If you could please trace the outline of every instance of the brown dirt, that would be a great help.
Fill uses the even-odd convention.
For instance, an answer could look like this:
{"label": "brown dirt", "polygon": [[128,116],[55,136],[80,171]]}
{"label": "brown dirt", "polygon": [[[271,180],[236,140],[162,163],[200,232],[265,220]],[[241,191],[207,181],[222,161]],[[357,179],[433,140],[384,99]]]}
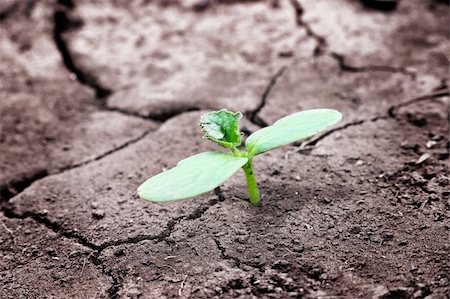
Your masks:
{"label": "brown dirt", "polygon": [[[441,1],[401,1],[393,12],[369,8],[358,1],[86,1],[11,1],[0,3],[0,100],[1,126],[0,187],[0,298],[429,298],[450,298],[450,219],[448,55],[449,51],[449,5]],[[342,111],[345,119],[329,132],[257,157],[254,163],[263,203],[259,208],[249,205],[242,172],[214,191],[190,200],[163,205],[148,204],[136,196],[135,189],[145,179],[198,152],[218,149],[202,137],[197,125],[199,116],[211,109],[227,108],[244,112],[243,127],[249,133],[294,111],[326,106]]]}

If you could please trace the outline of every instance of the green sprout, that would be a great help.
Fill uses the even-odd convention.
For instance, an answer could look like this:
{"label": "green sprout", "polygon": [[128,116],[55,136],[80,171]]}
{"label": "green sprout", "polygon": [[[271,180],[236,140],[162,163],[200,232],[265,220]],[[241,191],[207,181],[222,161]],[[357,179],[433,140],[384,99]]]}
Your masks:
{"label": "green sprout", "polygon": [[242,136],[239,127],[239,121],[243,114],[239,112],[234,113],[223,109],[219,111],[211,112],[201,116],[199,124],[204,134],[204,137],[221,146],[229,149],[232,153],[214,152],[204,152],[187,158],[181,161],[173,168],[148,179],[137,190],[140,197],[153,202],[166,202],[190,198],[210,191],[219,186],[233,175],[239,168],[243,169],[246,179],[250,203],[254,205],[260,204],[260,196],[252,165],[255,156],[293,142],[310,137],[340,121],[343,116],[338,111],[330,109],[316,109],[299,112],[283,117],[270,126],[260,129],[249,136],[245,142],[245,146],[241,146]]}

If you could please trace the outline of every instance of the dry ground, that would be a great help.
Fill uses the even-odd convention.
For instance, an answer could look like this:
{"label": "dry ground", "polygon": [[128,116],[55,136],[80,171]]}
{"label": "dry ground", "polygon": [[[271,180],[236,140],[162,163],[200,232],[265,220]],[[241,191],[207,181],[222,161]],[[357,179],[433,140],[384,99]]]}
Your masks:
{"label": "dry ground", "polygon": [[[434,298],[450,297],[449,278],[449,145],[448,104],[449,7],[447,1],[403,0],[392,12],[368,8],[359,1],[332,0],[252,1],[212,0],[50,1],[5,0],[0,2],[0,184],[1,188],[0,241],[0,298]],[[255,160],[255,172],[261,187],[262,205],[256,208],[248,204],[243,174],[239,173],[214,192],[189,200],[165,205],[150,204],[136,197],[135,189],[146,179],[192,154],[218,148],[202,139],[196,121],[207,110],[225,108],[244,112],[244,131],[251,132],[293,112],[316,107],[338,108],[344,115],[343,121],[329,132],[312,139],[265,154]]]}

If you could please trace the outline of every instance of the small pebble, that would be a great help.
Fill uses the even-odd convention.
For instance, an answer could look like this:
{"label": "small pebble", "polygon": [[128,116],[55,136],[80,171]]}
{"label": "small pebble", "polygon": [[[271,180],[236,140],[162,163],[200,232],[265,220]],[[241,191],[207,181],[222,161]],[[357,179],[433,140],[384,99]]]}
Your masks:
{"label": "small pebble", "polygon": [[426,147],[429,148],[429,149],[434,147],[437,143],[437,142],[433,140],[429,140],[426,144]]}
{"label": "small pebble", "polygon": [[430,154],[426,153],[424,153],[424,155],[423,153],[415,163],[418,165],[419,164],[421,164],[430,158]]}

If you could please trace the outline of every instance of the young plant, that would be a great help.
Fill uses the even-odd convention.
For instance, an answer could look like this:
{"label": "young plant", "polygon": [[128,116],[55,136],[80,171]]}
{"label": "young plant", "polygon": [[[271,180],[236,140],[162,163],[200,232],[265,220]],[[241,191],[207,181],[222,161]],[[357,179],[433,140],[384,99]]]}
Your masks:
{"label": "young plant", "polygon": [[233,175],[239,168],[243,169],[246,178],[250,202],[254,205],[260,204],[260,196],[252,165],[255,156],[282,146],[314,135],[341,120],[342,116],[338,111],[330,109],[315,109],[295,113],[280,119],[270,126],[260,129],[249,136],[245,142],[245,147],[240,149],[243,134],[239,128],[239,121],[242,116],[240,112],[234,113],[223,109],[219,111],[211,112],[201,116],[199,125],[204,133],[204,137],[221,146],[229,149],[232,153],[214,152],[204,152],[187,158],[179,162],[176,167],[161,173],[145,181],[137,190],[140,197],[153,202],[166,202],[190,198],[210,191],[217,187]]}

